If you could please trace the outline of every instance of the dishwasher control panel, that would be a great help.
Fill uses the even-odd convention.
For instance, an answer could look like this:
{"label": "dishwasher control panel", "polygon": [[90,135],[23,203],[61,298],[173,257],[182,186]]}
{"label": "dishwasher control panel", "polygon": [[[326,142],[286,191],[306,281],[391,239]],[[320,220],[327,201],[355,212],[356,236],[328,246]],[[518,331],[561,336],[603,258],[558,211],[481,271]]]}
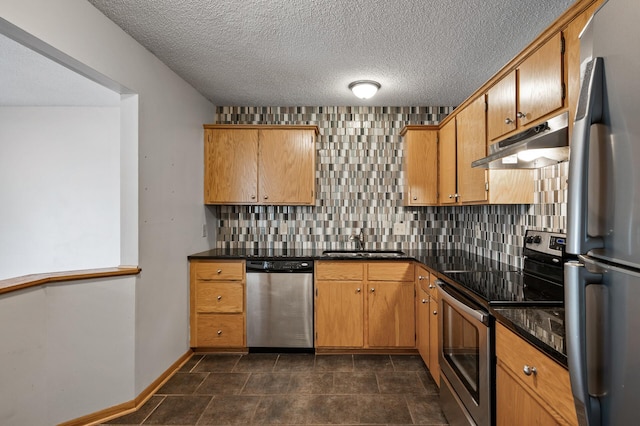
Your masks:
{"label": "dishwasher control panel", "polygon": [[313,260],[251,260],[246,262],[246,268],[247,272],[313,272]]}

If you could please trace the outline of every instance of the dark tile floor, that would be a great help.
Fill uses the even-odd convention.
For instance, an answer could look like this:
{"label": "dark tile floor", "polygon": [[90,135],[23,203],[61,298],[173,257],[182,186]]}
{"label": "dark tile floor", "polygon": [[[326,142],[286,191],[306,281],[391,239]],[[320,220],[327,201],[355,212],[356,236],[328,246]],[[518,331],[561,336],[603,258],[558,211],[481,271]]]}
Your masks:
{"label": "dark tile floor", "polygon": [[443,425],[447,424],[439,405],[438,389],[419,356],[403,355],[348,355],[278,354],[252,354],[245,355],[215,354],[195,355],[140,409],[134,413],[112,420],[107,424],[136,425],[221,425],[269,424],[304,425],[346,424]]}

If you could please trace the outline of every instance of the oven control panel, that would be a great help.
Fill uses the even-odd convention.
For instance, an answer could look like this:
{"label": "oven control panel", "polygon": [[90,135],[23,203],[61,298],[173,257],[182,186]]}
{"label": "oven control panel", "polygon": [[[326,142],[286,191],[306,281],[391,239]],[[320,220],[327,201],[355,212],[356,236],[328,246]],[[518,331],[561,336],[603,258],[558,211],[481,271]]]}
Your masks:
{"label": "oven control panel", "polygon": [[565,234],[542,231],[527,230],[525,236],[524,245],[525,251],[534,251],[554,256],[563,257],[566,241],[566,236]]}

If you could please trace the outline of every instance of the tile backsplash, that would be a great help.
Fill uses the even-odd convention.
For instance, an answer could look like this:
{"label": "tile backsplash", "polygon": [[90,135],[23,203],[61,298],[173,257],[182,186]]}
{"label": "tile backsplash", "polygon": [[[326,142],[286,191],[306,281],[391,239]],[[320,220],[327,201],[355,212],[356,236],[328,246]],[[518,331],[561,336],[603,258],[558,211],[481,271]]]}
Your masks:
{"label": "tile backsplash", "polygon": [[[218,221],[216,246],[220,248],[256,248],[337,249],[354,248],[349,236],[363,229],[367,248],[386,249],[462,249],[521,267],[521,248],[526,228],[564,232],[566,225],[566,195],[567,163],[536,170],[534,205],[451,206],[447,207],[403,207],[404,187],[403,165],[404,143],[399,133],[406,124],[436,124],[452,111],[453,107],[217,107],[218,124],[317,124],[320,131],[317,141],[316,206],[210,206]],[[406,233],[394,236],[393,225],[399,222],[407,223]]]}

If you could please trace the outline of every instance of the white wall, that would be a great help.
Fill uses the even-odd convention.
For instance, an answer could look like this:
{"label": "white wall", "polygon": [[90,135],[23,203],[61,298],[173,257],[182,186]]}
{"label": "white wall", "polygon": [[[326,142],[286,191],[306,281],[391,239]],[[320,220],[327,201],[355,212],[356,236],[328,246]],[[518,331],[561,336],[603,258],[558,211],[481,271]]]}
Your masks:
{"label": "white wall", "polygon": [[[135,347],[133,357],[134,372],[130,387],[120,370],[127,370],[127,363],[118,358],[111,360],[74,357],[87,376],[78,378],[53,413],[23,413],[36,419],[47,419],[43,422],[10,422],[6,412],[0,411],[0,424],[50,424],[67,420],[105,408],[115,402],[126,402],[142,391],[188,349],[188,275],[187,254],[210,248],[210,240],[202,237],[202,224],[211,216],[202,205],[203,158],[203,124],[214,120],[214,106],[88,3],[81,0],[4,0],[0,5],[0,16],[4,19],[99,73],[129,89],[138,96],[138,179],[128,184],[138,187],[138,255],[142,273],[136,278],[130,295],[124,290],[122,300],[113,303],[124,306],[115,312],[125,311],[133,302]],[[0,355],[0,366],[20,369],[41,368],[49,377],[57,367],[69,367],[66,363],[42,364],[39,360],[19,359],[2,351]],[[120,332],[120,324],[112,325],[107,317],[82,311],[72,321],[97,321],[96,327],[111,331],[101,333],[112,341]],[[26,331],[34,336],[35,341],[23,342],[25,354],[36,351],[56,338],[48,336],[44,343],[36,325],[30,325]],[[89,347],[101,339],[78,327],[74,332],[86,338]],[[17,321],[0,322],[0,332],[11,333]],[[104,285],[127,286],[131,279],[105,280]],[[23,297],[22,292],[7,296],[11,304],[24,305],[16,299]],[[73,371],[66,368],[56,374],[57,378],[73,377]],[[31,399],[29,395],[17,395],[16,407]],[[110,374],[119,379],[118,383],[102,380]],[[122,192],[128,195],[136,190],[126,186]],[[34,403],[29,408],[36,411],[45,409]],[[54,392],[54,384],[46,383],[47,391]],[[125,229],[136,229],[135,225],[128,223]],[[47,301],[61,307],[53,297]],[[65,344],[67,355],[73,349]],[[128,246],[122,250],[132,256]],[[98,375],[91,367],[101,370]]]}
{"label": "white wall", "polygon": [[120,108],[108,107],[0,107],[0,183],[0,198],[4,207],[0,211],[0,279],[37,273],[118,266],[120,261]]}

